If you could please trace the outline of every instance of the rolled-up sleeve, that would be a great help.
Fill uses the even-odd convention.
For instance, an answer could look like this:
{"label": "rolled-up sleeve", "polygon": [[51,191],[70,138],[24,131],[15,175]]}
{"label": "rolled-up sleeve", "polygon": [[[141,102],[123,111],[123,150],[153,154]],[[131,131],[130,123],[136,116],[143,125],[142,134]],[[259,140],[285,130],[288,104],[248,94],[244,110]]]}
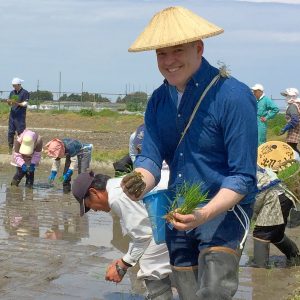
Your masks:
{"label": "rolled-up sleeve", "polygon": [[137,169],[138,166],[147,170],[154,176],[156,185],[160,180],[160,176],[162,164],[161,143],[158,132],[157,124],[156,123],[155,110],[153,106],[153,102],[150,98],[146,111],[145,116],[145,121],[144,138],[142,144],[142,151],[140,155],[137,155],[134,165]]}
{"label": "rolled-up sleeve", "polygon": [[255,190],[256,182],[257,147],[257,121],[256,117],[257,113],[257,108],[255,100],[250,90],[245,89],[238,90],[232,89],[232,93],[229,95],[230,99],[224,107],[222,120],[225,146],[227,148],[228,158],[229,173],[223,180],[221,187],[230,189],[242,195],[247,195]]}

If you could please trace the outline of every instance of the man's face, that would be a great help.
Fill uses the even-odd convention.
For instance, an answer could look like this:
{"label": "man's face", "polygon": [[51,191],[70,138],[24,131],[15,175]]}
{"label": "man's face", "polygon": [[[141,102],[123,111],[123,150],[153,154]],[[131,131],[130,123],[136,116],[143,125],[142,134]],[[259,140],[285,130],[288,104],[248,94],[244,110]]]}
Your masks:
{"label": "man's face", "polygon": [[201,60],[203,52],[203,45],[202,41],[197,41],[195,42],[169,47],[163,48],[156,50],[157,60],[159,69],[161,73],[167,80],[171,85],[176,86],[179,91],[183,92],[188,81],[197,70],[201,64]]}
{"label": "man's face", "polygon": [[257,100],[259,100],[263,93],[261,90],[253,90],[253,93]]}
{"label": "man's face", "polygon": [[90,188],[89,192],[89,196],[84,199],[84,202],[85,206],[95,211],[100,211],[109,212],[110,210],[110,208],[108,202],[108,195],[107,191],[99,191],[93,188]]}
{"label": "man's face", "polygon": [[14,89],[14,90],[19,91],[21,88],[21,84],[14,84],[12,85]]}

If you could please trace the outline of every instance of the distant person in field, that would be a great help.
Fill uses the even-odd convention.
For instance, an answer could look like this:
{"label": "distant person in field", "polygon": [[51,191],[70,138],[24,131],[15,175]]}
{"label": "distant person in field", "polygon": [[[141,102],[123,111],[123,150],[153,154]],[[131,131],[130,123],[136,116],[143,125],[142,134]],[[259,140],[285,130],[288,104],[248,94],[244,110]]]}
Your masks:
{"label": "distant person in field", "polygon": [[56,138],[46,144],[45,149],[47,156],[53,158],[53,162],[50,175],[48,179],[51,184],[54,181],[60,168],[60,163],[62,158],[65,158],[65,164],[63,174],[60,179],[63,183],[63,190],[66,194],[71,191],[71,177],[77,165],[79,174],[87,171],[90,165],[93,146],[92,144],[88,144],[74,139],[66,138],[61,140]]}
{"label": "distant person in field", "polygon": [[23,80],[19,78],[13,78],[12,83],[14,90],[11,91],[8,99],[7,100],[8,105],[11,106],[9,117],[8,132],[8,142],[9,152],[11,155],[14,142],[14,138],[16,131],[18,136],[23,132],[26,127],[26,111],[30,95],[27,90],[23,89],[22,84]]}
{"label": "distant person in field", "polygon": [[263,85],[259,84],[256,84],[251,88],[253,93],[257,100],[257,113],[258,135],[258,145],[260,145],[266,142],[267,140],[267,121],[275,117],[275,116],[279,111],[279,110],[275,103],[269,98],[265,96],[264,89]]}
{"label": "distant person in field", "polygon": [[133,168],[133,164],[137,155],[141,152],[142,140],[143,140],[144,132],[144,124],[140,124],[137,128],[130,136],[129,141],[129,153],[127,154],[119,160],[113,163],[113,166],[115,170],[115,176],[119,176],[120,174],[129,173]]}
{"label": "distant person in field", "polygon": [[287,123],[281,130],[279,134],[279,135],[283,135],[286,131],[287,132],[286,143],[290,145],[299,155],[300,151],[297,147],[298,142],[299,144],[300,136],[300,99],[298,98],[299,94],[299,91],[295,88],[287,88],[285,91],[281,92],[281,96],[282,95],[286,98],[287,106],[288,104],[286,111],[286,119]]}
{"label": "distant person in field", "polygon": [[22,134],[20,134],[14,144],[14,149],[12,157],[12,165],[16,166],[16,173],[13,178],[11,184],[13,186],[18,186],[23,177],[26,176],[26,181],[25,186],[31,188],[33,187],[35,170],[41,160],[41,156],[43,144],[42,137],[36,133],[30,130],[25,129]]}
{"label": "distant person in field", "polygon": [[144,123],[140,125],[139,125],[135,131],[131,134],[129,142],[129,154],[132,161],[134,163],[135,160],[137,155],[141,153],[143,137],[144,137],[144,127],[145,127]]}

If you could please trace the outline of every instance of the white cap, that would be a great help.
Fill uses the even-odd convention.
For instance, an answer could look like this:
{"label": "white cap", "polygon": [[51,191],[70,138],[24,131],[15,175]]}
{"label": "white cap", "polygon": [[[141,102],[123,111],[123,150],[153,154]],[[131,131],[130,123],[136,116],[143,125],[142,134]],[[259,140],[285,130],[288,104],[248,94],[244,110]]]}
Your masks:
{"label": "white cap", "polygon": [[251,90],[259,90],[263,92],[264,90],[264,89],[263,85],[259,84],[255,84],[252,88],[251,86]]}
{"label": "white cap", "polygon": [[289,88],[285,89],[282,93],[281,91],[281,95],[286,97],[287,96],[293,96],[298,97],[299,93],[298,89],[294,88]]}
{"label": "white cap", "polygon": [[12,85],[21,84],[23,84],[21,83],[25,81],[19,78],[16,77],[12,79]]}

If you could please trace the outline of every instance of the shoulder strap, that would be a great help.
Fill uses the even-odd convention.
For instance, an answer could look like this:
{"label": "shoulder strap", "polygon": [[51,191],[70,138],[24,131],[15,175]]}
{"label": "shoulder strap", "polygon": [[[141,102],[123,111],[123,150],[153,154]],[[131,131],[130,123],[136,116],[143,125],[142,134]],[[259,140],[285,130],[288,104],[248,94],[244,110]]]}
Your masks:
{"label": "shoulder strap", "polygon": [[198,109],[203,99],[206,95],[207,93],[210,89],[221,76],[220,73],[217,75],[216,75],[205,89],[203,93],[201,95],[190,117],[189,121],[184,130],[182,133],[180,140],[177,146],[177,148],[182,141],[187,131],[191,124]]}

